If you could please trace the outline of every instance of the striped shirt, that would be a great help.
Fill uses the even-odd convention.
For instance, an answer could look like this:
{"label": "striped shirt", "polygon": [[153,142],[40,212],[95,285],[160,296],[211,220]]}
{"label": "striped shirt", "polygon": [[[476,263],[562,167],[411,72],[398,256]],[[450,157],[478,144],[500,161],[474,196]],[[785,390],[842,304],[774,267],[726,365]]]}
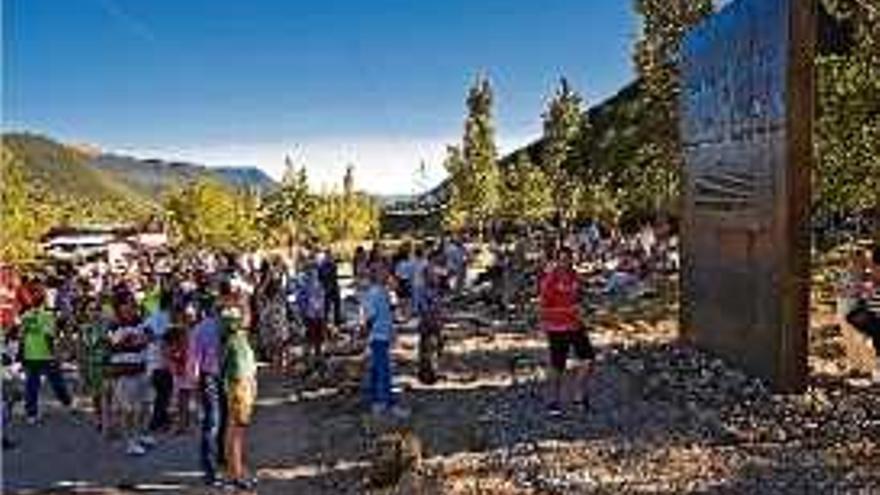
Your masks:
{"label": "striped shirt", "polygon": [[865,299],[866,304],[869,311],[878,316],[880,316],[880,287],[878,287],[872,291],[874,292],[869,293]]}

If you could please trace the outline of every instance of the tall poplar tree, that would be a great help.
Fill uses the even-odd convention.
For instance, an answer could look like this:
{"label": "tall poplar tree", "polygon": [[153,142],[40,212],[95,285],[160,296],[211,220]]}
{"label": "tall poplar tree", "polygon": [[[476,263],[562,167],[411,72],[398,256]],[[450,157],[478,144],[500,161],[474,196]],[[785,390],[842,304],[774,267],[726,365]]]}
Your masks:
{"label": "tall poplar tree", "polygon": [[289,157],[285,157],[285,172],[280,187],[266,198],[265,205],[264,227],[271,233],[278,234],[290,249],[298,242],[299,236],[307,227],[309,216],[313,206],[313,199],[309,191],[305,165],[297,169]]}
{"label": "tall poplar tree", "polygon": [[571,219],[577,210],[580,187],[579,181],[573,172],[572,160],[575,156],[575,149],[580,140],[581,133],[586,132],[583,99],[570,86],[566,78],[561,78],[557,89],[548,104],[543,116],[543,131],[541,165],[549,179],[555,213],[558,219],[566,223]]}
{"label": "tall poplar tree", "polygon": [[500,179],[492,118],[493,93],[488,79],[480,75],[469,91],[467,101],[468,115],[465,122],[464,135],[461,147],[451,148],[445,164],[450,176],[452,190],[448,207],[446,222],[448,226],[460,226],[467,225],[476,227],[481,231],[486,223],[494,217],[500,205]]}

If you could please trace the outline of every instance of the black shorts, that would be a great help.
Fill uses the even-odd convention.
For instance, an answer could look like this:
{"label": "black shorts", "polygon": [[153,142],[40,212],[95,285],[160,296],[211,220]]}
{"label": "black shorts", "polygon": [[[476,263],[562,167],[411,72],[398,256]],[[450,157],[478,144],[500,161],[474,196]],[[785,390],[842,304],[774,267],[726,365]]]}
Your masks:
{"label": "black shorts", "polygon": [[592,360],[595,356],[595,352],[587,334],[584,330],[579,329],[562,332],[547,332],[550,354],[550,364],[553,369],[561,372],[565,370],[566,364],[570,349],[574,349],[575,356],[580,360]]}

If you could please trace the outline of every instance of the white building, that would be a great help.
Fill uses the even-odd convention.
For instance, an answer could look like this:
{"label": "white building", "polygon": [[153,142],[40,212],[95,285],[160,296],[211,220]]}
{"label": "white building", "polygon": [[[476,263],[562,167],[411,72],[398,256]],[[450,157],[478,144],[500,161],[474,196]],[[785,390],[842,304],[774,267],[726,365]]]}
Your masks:
{"label": "white building", "polygon": [[61,227],[52,229],[43,238],[43,249],[46,256],[53,260],[73,262],[104,261],[111,267],[124,267],[132,257],[142,253],[153,253],[164,250],[168,244],[168,236],[163,232],[149,232],[126,226],[100,225],[89,225],[91,226]]}

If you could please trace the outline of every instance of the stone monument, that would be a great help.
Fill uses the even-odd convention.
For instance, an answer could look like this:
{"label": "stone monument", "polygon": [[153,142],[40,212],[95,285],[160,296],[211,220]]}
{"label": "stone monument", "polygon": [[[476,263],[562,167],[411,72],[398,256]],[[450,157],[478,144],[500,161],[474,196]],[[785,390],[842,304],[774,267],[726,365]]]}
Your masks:
{"label": "stone monument", "polygon": [[815,0],[736,0],[692,30],[684,39],[680,64],[682,81],[681,122],[685,161],[682,214],[682,291],[681,318],[683,335],[700,347],[716,353],[771,382],[779,390],[800,390],[805,384],[807,373],[807,337],[809,318],[809,216],[814,96]]}

